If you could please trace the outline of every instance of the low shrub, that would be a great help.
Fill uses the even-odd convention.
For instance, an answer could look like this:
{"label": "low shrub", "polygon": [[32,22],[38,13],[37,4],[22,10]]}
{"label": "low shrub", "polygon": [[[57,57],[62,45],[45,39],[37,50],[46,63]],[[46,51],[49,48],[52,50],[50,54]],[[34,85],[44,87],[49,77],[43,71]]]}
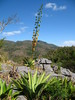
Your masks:
{"label": "low shrub", "polygon": [[25,65],[27,67],[34,68],[35,62],[36,61],[31,58],[25,57],[23,60],[23,65]]}

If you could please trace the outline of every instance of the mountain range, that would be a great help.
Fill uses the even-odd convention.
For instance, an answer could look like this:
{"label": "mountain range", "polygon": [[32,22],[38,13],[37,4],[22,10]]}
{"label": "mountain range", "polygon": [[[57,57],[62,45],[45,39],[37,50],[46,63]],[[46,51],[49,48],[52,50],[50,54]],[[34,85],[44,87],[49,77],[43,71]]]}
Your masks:
{"label": "mountain range", "polygon": [[[28,57],[26,56],[30,57],[32,54],[32,41],[28,40],[22,41],[13,42],[15,41],[4,40],[4,44],[2,48],[2,51],[6,52],[8,54],[8,58],[12,60],[18,62],[16,61],[20,61],[23,57]],[[49,44],[43,41],[40,41],[40,39],[37,43],[36,49],[35,53],[37,57],[38,56],[40,55],[41,56],[45,54],[51,49],[56,49],[57,47],[57,46],[53,44]]]}

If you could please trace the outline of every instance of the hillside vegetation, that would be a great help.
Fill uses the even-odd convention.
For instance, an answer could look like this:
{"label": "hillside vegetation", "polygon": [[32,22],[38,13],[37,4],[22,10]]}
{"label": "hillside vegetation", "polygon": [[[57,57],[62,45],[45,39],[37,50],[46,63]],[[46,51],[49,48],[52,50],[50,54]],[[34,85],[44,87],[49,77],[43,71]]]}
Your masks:
{"label": "hillside vegetation", "polygon": [[74,72],[75,72],[75,47],[73,46],[71,47],[64,47],[58,48],[55,50],[51,50],[44,56],[49,59],[50,59],[55,63],[56,63],[60,66],[67,68]]}
{"label": "hillside vegetation", "polygon": [[[32,41],[28,40],[24,41],[16,41],[18,42],[9,41],[5,40],[4,43],[3,48],[2,46],[1,51],[3,51],[7,53],[8,55],[8,59],[10,59],[16,62],[21,63],[23,59],[23,58],[29,56],[27,57],[31,57],[32,53]],[[51,49],[55,49],[58,47],[56,45],[50,44],[47,43],[42,41],[38,41],[35,54],[36,57],[41,56],[45,54]]]}

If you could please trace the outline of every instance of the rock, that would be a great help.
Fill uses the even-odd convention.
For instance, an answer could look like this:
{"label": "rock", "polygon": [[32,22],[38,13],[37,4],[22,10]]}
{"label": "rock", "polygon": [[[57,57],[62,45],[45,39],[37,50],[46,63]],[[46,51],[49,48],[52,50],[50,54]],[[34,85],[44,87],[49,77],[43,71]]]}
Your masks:
{"label": "rock", "polygon": [[65,76],[60,74],[52,73],[50,77],[56,77],[59,78],[57,77],[64,78],[65,78]]}
{"label": "rock", "polygon": [[3,71],[7,72],[7,71],[11,70],[12,66],[11,65],[3,64],[2,63],[2,67],[1,65]]}
{"label": "rock", "polygon": [[32,72],[33,74],[33,69],[32,71],[29,67],[23,66],[19,66],[18,69],[19,74],[20,73],[27,72],[25,73]]}
{"label": "rock", "polygon": [[71,71],[71,81],[75,83],[75,73],[72,73]]}
{"label": "rock", "polygon": [[54,72],[56,73],[57,70],[58,72],[58,66],[54,66],[52,67]]}
{"label": "rock", "polygon": [[47,64],[51,64],[52,62],[52,61],[45,58],[42,58],[37,60],[39,64],[44,64],[42,63]]}
{"label": "rock", "polygon": [[[52,61],[45,58],[40,58],[42,59],[37,59],[36,62],[38,65],[38,67],[43,68],[41,69],[46,70],[47,65],[48,66],[47,70],[50,69],[48,70],[53,71],[50,65],[52,62]],[[50,67],[50,68],[49,69],[49,67]]]}
{"label": "rock", "polygon": [[18,96],[17,100],[28,100],[23,96]]}
{"label": "rock", "polygon": [[28,72],[29,68],[29,67],[22,66],[18,66],[18,72],[24,72],[24,71]]}
{"label": "rock", "polygon": [[71,77],[71,71],[69,69],[63,68],[61,66],[60,70],[62,75],[69,77]]}
{"label": "rock", "polygon": [[[22,73],[22,74],[30,72],[32,73],[32,76],[34,74],[36,70],[33,70],[28,67],[24,66],[19,66],[18,69],[18,73]],[[39,74],[40,74],[40,72],[36,72]]]}
{"label": "rock", "polygon": [[53,70],[51,66],[49,65],[44,64],[46,65],[44,65],[45,71],[46,72],[50,72],[48,73],[53,72]]}
{"label": "rock", "polygon": [[[44,66],[46,74],[46,75],[50,74],[50,77],[57,77],[58,79],[58,77],[62,78],[66,78],[65,77],[69,79],[70,80],[71,79],[75,84],[75,73],[73,73],[68,69],[60,67],[60,74],[57,74],[55,73],[50,65],[46,65],[46,63]],[[35,72],[35,70],[33,70],[28,67],[23,66],[19,66],[18,69],[18,73],[22,73],[22,74],[30,72],[32,73],[32,76]],[[43,72],[39,72],[38,70],[38,75],[42,73]],[[57,69],[57,65],[55,68],[55,72]],[[41,64],[41,66],[42,66],[42,65]]]}

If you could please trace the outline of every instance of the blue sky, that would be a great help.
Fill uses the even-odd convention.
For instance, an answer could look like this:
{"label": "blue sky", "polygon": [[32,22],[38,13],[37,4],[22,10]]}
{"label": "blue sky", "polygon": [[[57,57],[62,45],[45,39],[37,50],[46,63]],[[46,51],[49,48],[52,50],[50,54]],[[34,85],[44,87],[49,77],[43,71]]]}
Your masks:
{"label": "blue sky", "polygon": [[41,5],[42,3],[43,5],[43,14],[42,21],[39,34],[39,40],[40,40],[53,44],[60,46],[68,46],[75,45],[75,0],[0,0],[0,20],[8,18],[8,17],[13,15],[17,13],[17,15],[19,18],[19,22],[15,24],[11,24],[7,26],[0,36],[0,38],[5,37],[6,37],[7,40],[17,41],[24,40],[32,40],[33,29],[34,27],[35,20],[35,16],[37,12]]}

